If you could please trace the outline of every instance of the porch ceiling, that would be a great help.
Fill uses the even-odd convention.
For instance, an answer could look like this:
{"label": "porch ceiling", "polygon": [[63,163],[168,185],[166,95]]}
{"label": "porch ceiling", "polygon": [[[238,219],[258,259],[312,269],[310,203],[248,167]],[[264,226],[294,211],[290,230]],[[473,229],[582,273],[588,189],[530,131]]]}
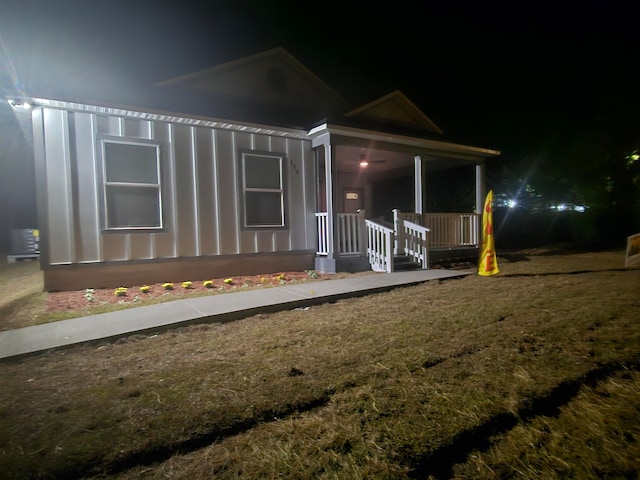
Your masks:
{"label": "porch ceiling", "polygon": [[[338,171],[345,173],[365,173],[373,175],[388,174],[413,173],[414,165],[414,154],[399,151],[344,145],[337,145],[335,159]],[[438,157],[420,154],[424,161],[424,167],[427,172],[459,167],[476,163],[461,159]],[[369,164],[365,167],[359,166],[362,160],[366,160]]]}
{"label": "porch ceiling", "polygon": [[420,155],[424,161],[423,170],[427,172],[483,163],[487,158],[499,155],[500,151],[443,141],[334,125],[323,124],[309,131],[313,146],[328,145],[335,147],[335,162],[338,171],[353,173],[363,172],[360,162],[364,159],[368,161],[367,172],[371,174],[387,175],[393,172],[413,171],[415,155]]}

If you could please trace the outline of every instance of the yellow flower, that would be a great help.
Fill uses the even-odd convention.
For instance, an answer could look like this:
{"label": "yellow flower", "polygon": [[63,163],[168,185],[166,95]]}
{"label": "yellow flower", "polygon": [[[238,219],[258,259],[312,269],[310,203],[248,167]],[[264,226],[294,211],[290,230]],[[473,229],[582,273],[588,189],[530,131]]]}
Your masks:
{"label": "yellow flower", "polygon": [[148,285],[144,285],[140,287],[140,291],[143,293],[148,293],[150,290],[152,288]]}
{"label": "yellow flower", "polygon": [[233,278],[227,278],[222,281],[226,284],[232,284],[234,282]]}
{"label": "yellow flower", "polygon": [[119,287],[114,290],[114,295],[119,296],[125,296],[127,293],[127,288],[125,287]]}
{"label": "yellow flower", "polygon": [[213,288],[213,281],[211,280],[207,280],[203,282],[203,286],[206,288]]}
{"label": "yellow flower", "polygon": [[264,284],[268,283],[268,279],[264,277],[262,277],[260,281],[263,285]]}
{"label": "yellow flower", "polygon": [[187,289],[191,288],[192,284],[192,282],[190,281],[183,281],[181,285],[183,289]]}
{"label": "yellow flower", "polygon": [[173,283],[168,282],[163,284],[162,283],[162,288],[166,290],[172,290],[174,287]]}

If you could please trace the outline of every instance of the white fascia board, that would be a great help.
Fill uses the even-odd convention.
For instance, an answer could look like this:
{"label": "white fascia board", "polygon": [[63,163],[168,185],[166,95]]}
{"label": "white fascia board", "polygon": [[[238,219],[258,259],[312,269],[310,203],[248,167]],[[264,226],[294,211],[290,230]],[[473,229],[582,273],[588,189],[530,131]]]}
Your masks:
{"label": "white fascia board", "polygon": [[252,123],[243,123],[221,119],[204,117],[149,110],[145,111],[133,110],[126,107],[106,106],[99,106],[73,102],[39,98],[29,98],[30,102],[35,105],[51,108],[104,115],[109,115],[148,121],[155,121],[229,130],[307,140],[310,139],[306,131]]}
{"label": "white fascia board", "polygon": [[418,148],[451,153],[459,153],[481,157],[488,157],[500,155],[500,151],[491,149],[435,140],[424,139],[420,138],[373,131],[343,126],[331,126],[327,124],[323,124],[314,128],[309,131],[309,136],[313,138],[323,137],[327,134],[332,135],[364,139],[377,142],[389,143]]}

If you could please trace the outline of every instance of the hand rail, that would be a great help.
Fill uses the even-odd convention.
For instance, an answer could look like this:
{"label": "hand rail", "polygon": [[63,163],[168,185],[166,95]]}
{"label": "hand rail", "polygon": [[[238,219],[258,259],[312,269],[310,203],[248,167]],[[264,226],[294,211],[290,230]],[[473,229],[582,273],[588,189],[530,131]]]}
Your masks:
{"label": "hand rail", "polygon": [[373,270],[379,272],[387,272],[389,273],[393,271],[393,247],[395,239],[395,235],[394,230],[388,228],[369,220],[365,220],[367,235],[367,255],[370,264]]}
{"label": "hand rail", "polygon": [[429,229],[413,222],[406,220],[400,220],[402,223],[401,227],[403,242],[402,248],[405,255],[412,257],[415,262],[420,264],[423,269],[428,269],[428,239]]}

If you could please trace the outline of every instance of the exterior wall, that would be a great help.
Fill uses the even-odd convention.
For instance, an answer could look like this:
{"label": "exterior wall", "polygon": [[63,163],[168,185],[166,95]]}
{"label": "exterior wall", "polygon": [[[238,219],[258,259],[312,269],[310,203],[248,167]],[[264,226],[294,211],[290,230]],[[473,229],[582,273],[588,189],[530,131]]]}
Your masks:
{"label": "exterior wall", "polygon": [[[181,124],[68,111],[43,107],[33,115],[36,159],[41,165],[39,169],[39,202],[42,236],[42,263],[46,274],[57,267],[107,263],[111,266],[165,259],[181,259],[239,255],[243,258],[253,258],[252,254],[283,252],[290,254],[314,252],[316,247],[315,206],[316,196],[315,163],[310,141],[299,139]],[[161,231],[119,232],[101,230],[101,183],[99,169],[99,137],[104,135],[132,139],[156,140],[160,145],[160,162],[164,227]],[[241,229],[241,193],[238,179],[239,151],[256,150],[286,155],[287,162],[285,178],[287,229]],[[60,272],[74,270],[61,267]],[[95,286],[86,284],[82,288]]]}

